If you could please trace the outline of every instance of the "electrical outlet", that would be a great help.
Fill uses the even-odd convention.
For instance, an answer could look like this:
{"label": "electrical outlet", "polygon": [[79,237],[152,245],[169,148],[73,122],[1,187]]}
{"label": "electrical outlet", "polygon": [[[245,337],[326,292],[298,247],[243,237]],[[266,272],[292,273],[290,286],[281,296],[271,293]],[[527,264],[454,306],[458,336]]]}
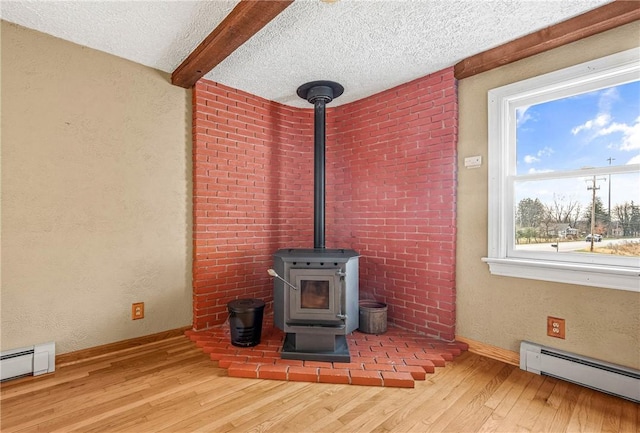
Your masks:
{"label": "electrical outlet", "polygon": [[141,303],[133,303],[132,306],[131,316],[132,320],[144,319],[144,302],[139,302]]}
{"label": "electrical outlet", "polygon": [[547,335],[556,338],[565,339],[565,319],[557,318],[548,316],[547,319]]}

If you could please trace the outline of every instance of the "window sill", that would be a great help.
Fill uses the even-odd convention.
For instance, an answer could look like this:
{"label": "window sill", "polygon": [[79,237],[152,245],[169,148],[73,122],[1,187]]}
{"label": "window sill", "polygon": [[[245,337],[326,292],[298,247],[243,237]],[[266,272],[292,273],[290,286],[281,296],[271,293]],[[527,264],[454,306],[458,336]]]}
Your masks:
{"label": "window sill", "polygon": [[552,261],[505,258],[482,258],[488,265],[492,275],[496,275],[512,277],[547,281],[615,289],[636,292],[640,292],[640,269],[631,267],[618,267],[614,266],[570,264]]}

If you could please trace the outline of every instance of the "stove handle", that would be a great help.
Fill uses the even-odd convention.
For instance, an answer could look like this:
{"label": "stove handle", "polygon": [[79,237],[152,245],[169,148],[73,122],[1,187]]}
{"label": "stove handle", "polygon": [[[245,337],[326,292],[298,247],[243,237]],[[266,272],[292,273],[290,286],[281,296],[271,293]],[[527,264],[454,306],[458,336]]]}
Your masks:
{"label": "stove handle", "polygon": [[346,277],[346,273],[341,269],[336,270],[336,275],[340,277],[340,297],[339,295],[340,301],[340,312],[335,316],[339,319],[346,322],[348,316],[342,312],[342,308],[345,302],[344,298],[346,289],[346,283],[345,281]]}

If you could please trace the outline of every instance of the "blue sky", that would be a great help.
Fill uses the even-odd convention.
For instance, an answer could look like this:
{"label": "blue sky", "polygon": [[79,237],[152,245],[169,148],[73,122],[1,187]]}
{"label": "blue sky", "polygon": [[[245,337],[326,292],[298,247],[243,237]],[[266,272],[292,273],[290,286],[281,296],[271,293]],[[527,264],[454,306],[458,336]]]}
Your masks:
{"label": "blue sky", "polygon": [[[517,141],[517,174],[573,170],[588,167],[604,167],[610,164],[608,159],[612,158],[611,165],[640,164],[640,80],[630,83],[540,104],[518,110]],[[527,197],[538,198],[547,203],[555,196],[563,195],[586,204],[590,203],[590,193],[586,192],[585,179],[530,182],[518,189],[517,200]],[[619,202],[633,200],[636,204],[640,203],[640,175],[612,175],[611,184],[611,195],[612,207]],[[601,189],[598,193],[604,203],[608,202],[609,179],[597,182]]]}
{"label": "blue sky", "polygon": [[609,165],[608,158],[614,158],[613,165],[640,163],[640,80],[631,83],[532,106],[518,111],[517,142],[517,173],[579,169],[583,167],[599,167]]}

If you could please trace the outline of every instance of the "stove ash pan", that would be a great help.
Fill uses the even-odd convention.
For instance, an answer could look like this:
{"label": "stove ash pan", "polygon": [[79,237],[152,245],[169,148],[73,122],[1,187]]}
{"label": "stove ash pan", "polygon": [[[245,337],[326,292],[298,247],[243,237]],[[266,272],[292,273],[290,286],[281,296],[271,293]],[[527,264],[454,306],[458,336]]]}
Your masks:
{"label": "stove ash pan", "polygon": [[295,289],[278,280],[274,280],[274,325],[288,333],[312,333],[316,335],[346,335],[357,329],[359,324],[358,275],[358,253],[353,250],[335,249],[281,249],[274,254],[274,270],[295,287]]}

